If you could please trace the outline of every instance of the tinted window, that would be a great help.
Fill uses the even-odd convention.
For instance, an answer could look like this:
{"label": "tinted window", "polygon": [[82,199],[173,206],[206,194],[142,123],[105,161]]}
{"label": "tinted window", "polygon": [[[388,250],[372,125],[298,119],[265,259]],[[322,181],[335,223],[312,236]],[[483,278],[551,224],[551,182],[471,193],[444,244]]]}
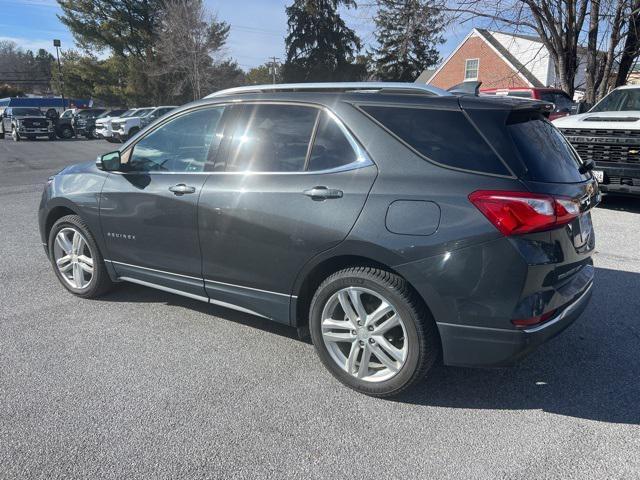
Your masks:
{"label": "tinted window", "polygon": [[356,153],[335,120],[324,111],[321,116],[310,157],[308,169],[313,171],[331,169],[355,162],[358,158]]}
{"label": "tinted window", "polygon": [[563,135],[549,122],[538,116],[514,115],[508,122],[508,128],[515,145],[527,168],[526,178],[533,181],[557,183],[565,183],[580,182],[588,178],[579,173],[579,161]]}
{"label": "tinted window", "polygon": [[573,105],[572,100],[565,94],[557,92],[552,93],[541,93],[541,100],[554,103],[557,111],[561,111],[570,109]]}
{"label": "tinted window", "polygon": [[15,116],[43,116],[43,114],[41,110],[37,108],[30,108],[23,107],[19,108],[13,108],[11,113]]}
{"label": "tinted window", "polygon": [[510,175],[506,168],[488,145],[460,111],[434,110],[422,108],[409,108],[366,106],[362,109],[372,116],[415,150],[429,159],[447,166],[475,171],[505,175]]}
{"label": "tinted window", "polygon": [[310,107],[282,105],[268,105],[248,105],[240,107],[236,120],[229,132],[229,148],[227,156],[226,171],[248,171],[293,172],[303,170],[311,136],[319,110]]}
{"label": "tinted window", "polygon": [[532,92],[530,91],[508,91],[507,96],[522,98],[532,98]]}
{"label": "tinted window", "polygon": [[210,170],[216,156],[221,137],[218,129],[221,125],[220,121],[224,108],[218,107],[199,110],[182,115],[157,128],[137,142],[130,157],[127,170],[144,172],[153,171],[186,172],[195,172]]}

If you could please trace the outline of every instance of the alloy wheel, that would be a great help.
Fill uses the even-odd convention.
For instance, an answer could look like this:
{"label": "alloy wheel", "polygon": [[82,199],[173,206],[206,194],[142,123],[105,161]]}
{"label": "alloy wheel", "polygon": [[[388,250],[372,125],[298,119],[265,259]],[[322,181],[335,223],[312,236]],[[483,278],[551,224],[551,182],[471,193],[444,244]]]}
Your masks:
{"label": "alloy wheel", "polygon": [[72,227],[67,227],[62,229],[57,233],[53,247],[54,260],[57,268],[62,278],[73,288],[78,289],[82,289],[88,286],[93,279],[94,269],[94,257],[88,244],[82,233]]}
{"label": "alloy wheel", "polygon": [[331,357],[341,369],[354,377],[367,382],[381,382],[394,377],[402,368],[407,358],[408,344],[405,325],[396,308],[380,294],[369,289],[358,287],[348,287],[340,290],[331,296],[324,306],[321,319],[321,332],[324,343]]}

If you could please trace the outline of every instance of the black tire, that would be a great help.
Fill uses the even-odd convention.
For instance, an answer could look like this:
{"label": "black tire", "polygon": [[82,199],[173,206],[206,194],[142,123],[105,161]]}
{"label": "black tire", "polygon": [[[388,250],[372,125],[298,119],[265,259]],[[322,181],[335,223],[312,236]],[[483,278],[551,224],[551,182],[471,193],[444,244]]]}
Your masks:
{"label": "black tire", "polygon": [[88,140],[92,140],[96,138],[95,133],[94,135],[95,130],[87,130],[86,134],[84,135]]}
{"label": "black tire", "polygon": [[0,115],[0,140],[3,140],[5,138],[5,134],[4,129],[2,125],[2,118]]}
{"label": "black tire", "polygon": [[[404,279],[387,271],[370,267],[353,267],[333,273],[319,286],[311,302],[309,321],[310,332],[315,349],[326,368],[342,383],[361,393],[377,397],[396,396],[424,378],[439,356],[440,352],[440,341],[435,322],[422,301]],[[324,342],[322,334],[322,312],[325,305],[335,293],[347,287],[356,287],[368,289],[380,295],[389,301],[402,319],[406,331],[407,351],[406,360],[398,372],[389,379],[377,382],[371,382],[359,379],[343,370],[332,357]]]}
{"label": "black tire", "polygon": [[123,141],[123,142],[130,139],[137,134],[140,130],[140,128],[136,127],[132,127],[129,133]]}
{"label": "black tire", "polygon": [[72,128],[68,126],[62,126],[58,134],[58,136],[62,139],[69,139],[73,138],[74,134],[74,132]]}
{"label": "black tire", "polygon": [[50,133],[52,134],[49,134],[48,138],[51,142],[52,141],[56,140],[57,137],[56,137],[55,133]]}
{"label": "black tire", "polygon": [[110,143],[117,143],[117,140],[113,137],[105,137],[105,140]]}
{"label": "black tire", "polygon": [[[92,234],[87,226],[79,216],[75,215],[68,215],[56,221],[51,229],[48,240],[49,257],[54,271],[62,285],[69,291],[75,295],[84,298],[96,298],[108,292],[114,285],[110,278],[105,265],[104,260]],[[56,265],[54,250],[54,245],[56,237],[61,230],[66,228],[71,228],[81,233],[90,251],[91,257],[93,260],[93,276],[87,285],[83,288],[74,288],[66,281]]]}
{"label": "black tire", "polygon": [[12,138],[15,142],[19,142],[21,139],[21,138],[18,132],[15,127],[14,125],[12,128]]}

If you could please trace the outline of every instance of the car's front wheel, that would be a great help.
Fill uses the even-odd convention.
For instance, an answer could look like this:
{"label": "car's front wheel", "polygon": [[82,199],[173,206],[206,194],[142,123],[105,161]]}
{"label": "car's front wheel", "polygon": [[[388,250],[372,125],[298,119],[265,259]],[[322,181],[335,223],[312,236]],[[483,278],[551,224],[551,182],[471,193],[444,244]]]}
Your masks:
{"label": "car's front wheel", "polygon": [[315,348],[323,363],[335,377],[348,386],[365,394],[382,397],[397,395],[424,377],[439,355],[439,339],[435,323],[429,312],[404,279],[388,271],[369,267],[354,267],[334,273],[319,286],[312,300],[310,308],[310,331]]}
{"label": "car's front wheel", "polygon": [[16,126],[12,127],[12,138],[14,142],[17,142],[21,140],[21,139],[20,135],[15,127]]}
{"label": "car's front wheel", "polygon": [[50,231],[48,244],[51,263],[58,278],[65,288],[74,294],[84,298],[95,298],[109,290],[112,285],[101,254],[93,236],[86,225],[78,215],[68,215],[57,220]]}

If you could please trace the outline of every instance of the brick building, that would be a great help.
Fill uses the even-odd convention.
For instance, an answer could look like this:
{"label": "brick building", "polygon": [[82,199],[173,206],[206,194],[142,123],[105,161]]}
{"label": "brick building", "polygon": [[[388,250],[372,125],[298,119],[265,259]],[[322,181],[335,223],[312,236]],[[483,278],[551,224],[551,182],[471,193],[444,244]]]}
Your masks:
{"label": "brick building", "polygon": [[[538,37],[518,34],[491,31],[476,28],[472,30],[454,50],[432,74],[423,73],[417,81],[423,82],[446,89],[464,81],[481,81],[484,88],[537,87],[557,86],[555,69],[547,49]],[[579,66],[575,86],[579,89],[584,83],[584,70],[580,65],[586,65],[584,52],[579,52]]]}

